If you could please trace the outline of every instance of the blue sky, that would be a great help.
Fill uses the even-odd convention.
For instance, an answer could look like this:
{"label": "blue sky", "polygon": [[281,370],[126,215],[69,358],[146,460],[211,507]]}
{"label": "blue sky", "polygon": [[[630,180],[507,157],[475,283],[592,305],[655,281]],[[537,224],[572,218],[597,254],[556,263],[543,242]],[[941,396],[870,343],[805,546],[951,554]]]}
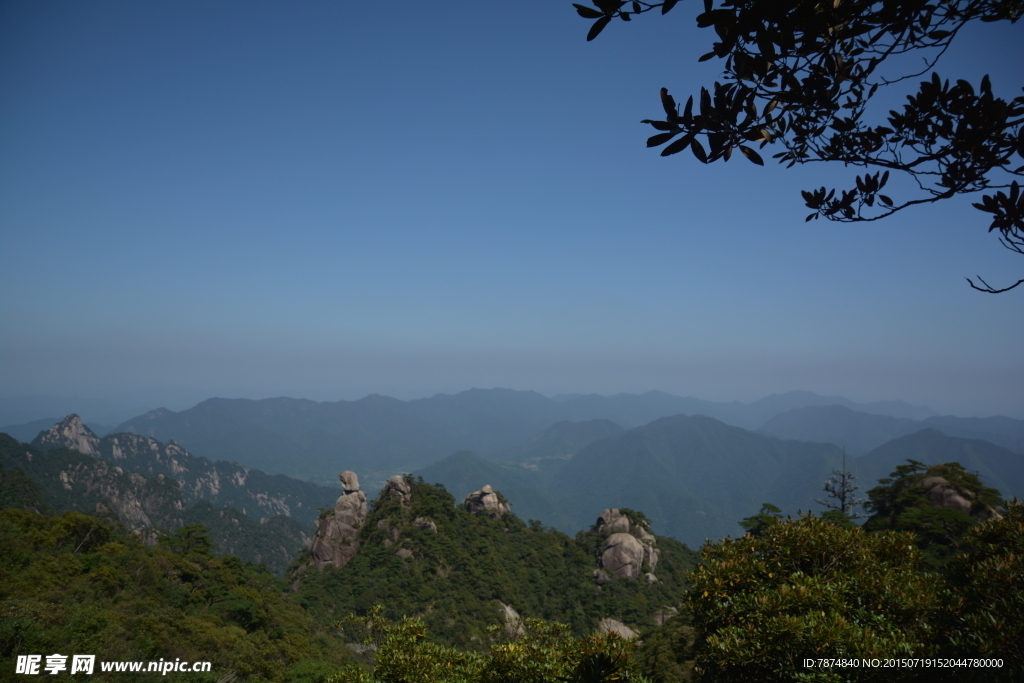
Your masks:
{"label": "blue sky", "polygon": [[[994,284],[1017,280],[1024,264],[987,235],[985,218],[965,198],[868,225],[807,224],[799,190],[851,180],[854,169],[756,167],[741,158],[705,167],[683,154],[665,160],[643,146],[664,85],[682,100],[717,76],[716,62],[696,64],[712,37],[694,27],[694,9],[683,2],[672,14],[612,25],[592,44],[569,2],[476,2],[437,3],[3,3],[0,7],[0,345],[0,397],[39,395],[123,398],[178,410],[210,396],[352,399],[374,392],[409,398],[476,387],[502,386],[551,393],[661,390],[715,400],[753,400],[773,392],[802,389],[867,401],[900,398],[956,414],[1024,416],[1024,291],[994,297],[970,291],[963,278],[980,274]],[[1024,60],[1019,26],[999,25],[969,31],[939,72],[976,81],[983,69],[1006,98],[1019,92]]]}

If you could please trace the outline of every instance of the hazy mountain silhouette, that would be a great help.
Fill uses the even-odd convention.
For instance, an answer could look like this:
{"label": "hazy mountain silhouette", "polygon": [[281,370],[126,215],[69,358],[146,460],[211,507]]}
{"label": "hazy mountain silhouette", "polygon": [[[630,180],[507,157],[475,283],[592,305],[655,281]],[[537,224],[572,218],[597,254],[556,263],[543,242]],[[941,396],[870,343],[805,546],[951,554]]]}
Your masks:
{"label": "hazy mountain silhouette", "polygon": [[[231,460],[272,473],[282,473],[313,481],[332,482],[341,468],[364,472],[368,486],[380,484],[391,474],[416,470],[460,450],[469,450],[484,458],[494,458],[523,445],[557,423],[566,420],[582,422],[603,418],[628,429],[674,414],[705,414],[733,425],[756,428],[781,411],[804,405],[841,401],[857,406],[845,399],[800,392],[773,395],[751,404],[709,402],[652,391],[641,395],[577,396],[554,400],[534,392],[503,389],[476,390],[409,401],[374,395],[356,401],[320,402],[287,398],[257,400],[212,398],[180,413],[160,408],[130,420],[115,428],[163,440],[176,440],[194,454],[218,460]],[[927,411],[898,402],[877,405],[899,412]]]}
{"label": "hazy mountain silhouette", "polygon": [[1024,421],[1005,417],[975,418],[962,418],[950,416],[935,416],[920,420],[870,414],[838,405],[797,408],[774,416],[757,431],[780,438],[833,443],[846,447],[848,454],[860,456],[892,439],[915,433],[926,428],[937,429],[947,435],[972,439],[981,439],[1018,453],[1024,453]]}
{"label": "hazy mountain silhouette", "polygon": [[548,490],[559,495],[560,507],[570,515],[578,529],[584,528],[599,511],[598,505],[643,509],[654,525],[685,543],[698,546],[706,539],[739,533],[738,520],[756,513],[763,502],[772,502],[786,510],[808,509],[833,468],[840,467],[842,451],[834,445],[779,440],[736,427],[705,416],[663,418],[613,438],[600,440],[583,449],[555,475]]}
{"label": "hazy mountain silhouette", "polygon": [[[649,518],[671,536],[696,547],[705,539],[741,533],[737,521],[756,512],[764,501],[774,503],[790,514],[809,509],[821,510],[815,499],[824,497],[823,484],[842,463],[842,450],[834,444],[782,440],[737,428],[704,416],[676,416],[658,420],[617,436],[594,441],[548,476],[539,475],[532,483],[512,466],[478,473],[501,482],[500,473],[515,473],[518,487],[531,487],[531,500],[541,492],[572,525],[558,527],[570,532],[585,528],[599,511],[598,504],[644,509]],[[1024,495],[1024,457],[985,441],[950,437],[930,428],[890,441],[861,458],[847,457],[846,468],[858,475],[862,495],[909,458],[931,464],[958,462],[980,475],[985,484],[998,488],[1007,498]],[[465,481],[467,491],[488,482]],[[450,466],[434,472],[451,471],[452,482],[459,466]],[[509,499],[515,506],[517,493],[509,483]],[[555,525],[539,513],[538,519]]]}
{"label": "hazy mountain silhouette", "polygon": [[865,456],[856,460],[856,471],[865,490],[874,486],[877,479],[888,476],[897,465],[904,464],[908,458],[917,460],[927,465],[958,462],[968,471],[977,472],[984,484],[999,489],[1005,499],[1024,498],[1024,455],[1018,454],[986,441],[949,436],[935,429],[924,429],[913,434],[894,439],[875,449]]}

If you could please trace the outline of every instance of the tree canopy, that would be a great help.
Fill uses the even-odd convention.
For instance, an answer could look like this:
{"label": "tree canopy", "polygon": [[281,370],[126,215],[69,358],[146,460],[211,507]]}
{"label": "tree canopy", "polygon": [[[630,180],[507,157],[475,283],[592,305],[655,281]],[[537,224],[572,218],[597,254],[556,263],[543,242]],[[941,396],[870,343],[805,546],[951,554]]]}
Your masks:
{"label": "tree canopy", "polygon": [[[936,70],[940,58],[968,22],[1017,21],[1024,13],[1022,0],[903,0],[895,2],[872,0],[722,0],[705,0],[696,21],[701,28],[713,28],[718,38],[700,60],[725,59],[722,80],[679,106],[667,88],[660,89],[665,118],[643,120],[657,131],[646,143],[667,156],[689,149],[701,163],[730,159],[736,150],[755,164],[764,165],[758,150],[772,143],[782,149],[773,156],[788,167],[815,162],[837,162],[865,169],[846,190],[821,188],[802,191],[809,219],[824,218],[840,222],[875,221],[916,205],[933,203],[963,194],[984,193],[972,206],[989,215],[989,232],[997,232],[1001,245],[1024,257],[1024,197],[1017,179],[1024,174],[1024,95],[1008,100],[995,95],[988,74],[976,86],[965,80],[945,81]],[[586,40],[595,39],[615,17],[626,21],[658,8],[663,15],[675,7],[679,1],[593,0],[594,7],[574,4],[579,15],[593,21]],[[924,77],[901,110],[891,110],[881,123],[871,102],[881,90],[908,80]],[[1023,284],[1024,278],[1006,287],[992,287],[980,276],[969,284],[980,292],[1001,293]],[[911,179],[908,192],[885,189],[892,172]],[[899,60],[904,55],[920,56],[922,60]]]}

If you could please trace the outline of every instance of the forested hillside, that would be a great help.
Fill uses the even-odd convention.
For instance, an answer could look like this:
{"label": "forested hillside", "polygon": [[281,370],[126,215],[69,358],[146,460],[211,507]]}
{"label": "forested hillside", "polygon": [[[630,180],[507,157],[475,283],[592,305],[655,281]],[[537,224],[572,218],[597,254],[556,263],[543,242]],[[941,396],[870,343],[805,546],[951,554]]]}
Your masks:
{"label": "forested hillside", "polygon": [[[16,655],[64,653],[96,654],[98,661],[211,661],[210,674],[172,674],[175,680],[200,682],[229,681],[277,681],[288,683],[321,681],[352,659],[333,630],[323,628],[298,606],[285,586],[264,569],[243,563],[236,557],[214,558],[209,538],[197,527],[186,527],[153,546],[144,545],[138,536],[124,533],[94,517],[74,512],[53,516],[13,509],[0,510],[0,635],[0,679],[15,680],[13,669]],[[98,663],[90,680],[121,681],[125,673],[103,673]],[[158,673],[129,674],[133,681],[167,681]],[[56,680],[78,680],[63,673]]]}
{"label": "forested hillside", "polygon": [[[903,680],[1012,680],[1023,671],[1024,590],[1019,564],[1024,554],[1024,511],[957,464],[902,464],[868,493],[873,517],[863,530],[840,515],[787,519],[766,512],[743,520],[748,536],[706,545],[701,564],[696,553],[673,539],[651,534],[653,523],[639,510],[608,508],[574,538],[511,514],[505,495],[486,486],[458,501],[442,486],[396,475],[368,506],[353,472],[341,473],[344,495],[318,518],[317,541],[293,557],[287,583],[231,556],[218,559],[203,524],[190,524],[157,538],[125,533],[111,513],[105,520],[73,511],[51,516],[44,494],[7,459],[0,465],[0,538],[6,551],[0,562],[0,652],[9,663],[20,653],[97,652],[103,660],[155,660],[168,657],[214,663],[211,676],[185,675],[179,680],[222,680],[390,683],[415,680],[485,683],[500,675],[543,675],[535,680],[608,681],[830,680],[823,671],[804,672],[787,664],[808,657],[880,657],[895,650],[916,657],[957,657],[985,662],[983,670],[903,671]],[[83,467],[102,462],[59,448],[46,453],[13,442],[37,467],[45,457]],[[231,527],[238,512],[202,504],[197,511],[210,524]],[[870,669],[859,669],[850,680],[874,680]],[[64,502],[85,494],[73,485]]]}
{"label": "forested hillside", "polygon": [[0,485],[5,507],[63,512],[70,511],[103,517],[108,524],[119,525],[152,542],[157,536],[190,524],[203,524],[211,535],[215,551],[239,556],[247,561],[264,564],[281,574],[300,549],[307,546],[314,528],[284,514],[255,519],[231,507],[215,507],[208,501],[201,500],[190,506],[186,502],[178,480],[163,474],[148,476],[129,471],[108,461],[85,455],[78,451],[60,447],[44,452],[30,445],[20,443],[5,434],[0,434],[0,465],[3,469]]}
{"label": "forested hillside", "polygon": [[[595,526],[573,538],[536,523],[528,525],[513,514],[474,514],[458,504],[444,487],[408,479],[408,494],[395,495],[386,489],[374,502],[357,535],[358,552],[342,566],[318,572],[309,567],[310,555],[304,552],[295,568],[305,565],[298,591],[302,603],[324,623],[343,617],[347,609],[363,613],[376,603],[385,605],[385,616],[396,619],[404,615],[420,615],[438,641],[471,649],[488,643],[487,628],[503,618],[505,604],[521,616],[564,622],[578,635],[591,633],[603,618],[615,619],[637,630],[654,625],[659,616],[679,610],[687,574],[696,563],[696,553],[677,541],[661,536],[650,538],[658,550],[649,580],[642,575],[599,576],[599,561],[610,533]],[[640,534],[649,526],[641,513],[621,511]],[[619,520],[617,528],[630,528],[630,524]]]}

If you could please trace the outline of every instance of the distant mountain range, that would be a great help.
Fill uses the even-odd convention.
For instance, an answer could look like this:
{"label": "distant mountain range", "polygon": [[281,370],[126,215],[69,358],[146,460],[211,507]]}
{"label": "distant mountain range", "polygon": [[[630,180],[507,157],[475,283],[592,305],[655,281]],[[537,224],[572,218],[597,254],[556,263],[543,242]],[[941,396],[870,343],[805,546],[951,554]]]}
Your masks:
{"label": "distant mountain range", "polygon": [[182,412],[157,409],[118,425],[114,431],[135,433],[165,441],[173,439],[196,455],[239,462],[262,470],[320,482],[333,481],[338,469],[358,469],[370,487],[381,485],[391,474],[413,471],[464,449],[486,458],[501,458],[558,422],[608,421],[629,430],[657,419],[678,414],[705,415],[744,429],[756,429],[781,412],[801,407],[836,404],[899,418],[918,419],[936,415],[932,410],[898,401],[860,405],[841,397],[826,397],[808,392],[777,393],[752,403],[702,401],[654,391],[638,395],[545,397],[535,392],[503,389],[476,390],[409,401],[371,395],[357,401],[319,402],[287,398],[258,400],[213,398]]}
{"label": "distant mountain range", "polygon": [[[697,548],[706,540],[742,533],[737,521],[757,513],[762,503],[771,502],[790,514],[809,509],[822,510],[813,500],[825,496],[822,488],[832,471],[842,466],[842,449],[834,444],[780,439],[734,427],[704,416],[673,416],[612,436],[598,438],[573,453],[533,458],[517,463],[489,461],[464,451],[415,472],[428,480],[443,483],[458,499],[486,482],[506,494],[515,513],[524,519],[535,518],[570,533],[587,528],[606,505],[644,510],[658,532]],[[986,441],[947,436],[934,429],[925,429],[887,442],[861,458],[849,457],[845,466],[858,477],[862,495],[911,457],[929,465],[956,461],[979,474],[985,484],[998,488],[1005,497],[1024,497],[1024,456]],[[532,440],[538,442],[557,441],[550,432]],[[550,431],[566,431],[564,424]]]}
{"label": "distant mountain range", "polygon": [[949,416],[932,416],[920,421],[854,410],[844,405],[828,405],[797,408],[774,416],[757,431],[780,438],[829,443],[845,446],[849,454],[857,456],[863,455],[890,440],[929,428],[938,430],[949,436],[988,441],[1016,453],[1024,453],[1024,421],[1005,417],[975,418],[964,418]]}
{"label": "distant mountain range", "polygon": [[590,526],[603,507],[644,509],[656,531],[697,547],[706,539],[739,533],[738,521],[770,502],[791,513],[812,508],[831,472],[841,466],[845,446],[848,468],[860,477],[862,493],[910,457],[930,465],[957,460],[1007,496],[1024,496],[1024,421],[1005,418],[970,419],[938,416],[901,402],[863,404],[802,392],[774,395],[750,404],[708,402],[653,392],[641,395],[545,397],[537,393],[507,390],[474,390],[411,402],[373,395],[357,401],[328,403],[282,398],[258,401],[211,399],[185,411],[155,410],[121,424],[113,435],[85,439],[84,450],[150,476],[161,473],[180,479],[190,506],[201,499],[264,516],[285,510],[306,523],[334,494],[315,505],[289,503],[311,494],[297,481],[267,471],[331,484],[334,493],[339,470],[354,470],[368,490],[379,489],[391,475],[410,472],[446,486],[458,500],[487,483],[504,493],[520,518],[537,520],[570,533]]}

